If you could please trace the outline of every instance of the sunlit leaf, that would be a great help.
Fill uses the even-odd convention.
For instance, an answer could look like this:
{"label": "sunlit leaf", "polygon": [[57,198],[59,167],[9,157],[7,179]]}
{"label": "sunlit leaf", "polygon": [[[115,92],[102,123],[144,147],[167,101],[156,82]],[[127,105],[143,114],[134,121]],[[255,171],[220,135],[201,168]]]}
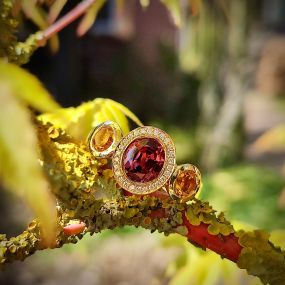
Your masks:
{"label": "sunlit leaf", "polygon": [[77,35],[79,36],[83,36],[91,27],[95,21],[97,17],[98,13],[106,1],[107,0],[97,0],[88,10],[87,12],[81,21],[77,29]]}
{"label": "sunlit leaf", "polygon": [[6,63],[4,61],[0,61],[0,80],[6,82],[11,87],[13,91],[13,95],[17,96],[20,99],[25,103],[40,111],[47,112],[52,111],[60,107],[52,98],[37,78],[19,67],[15,65]]}
{"label": "sunlit leaf", "polygon": [[139,126],[143,126],[142,122],[138,119],[139,118],[127,108],[123,105],[115,101],[108,99],[106,99],[108,104],[109,104],[113,107],[112,108],[120,110],[123,114],[129,118]]}
{"label": "sunlit leaf", "polygon": [[22,0],[22,9],[26,16],[28,18],[36,25],[40,28],[43,29],[46,27],[47,27],[47,22],[44,16],[44,13],[41,7],[37,5],[37,0]]}
{"label": "sunlit leaf", "polygon": [[140,3],[143,8],[145,8],[149,6],[150,2],[150,0],[140,0]]}
{"label": "sunlit leaf", "polygon": [[49,122],[60,128],[64,129],[76,139],[79,140],[84,141],[87,137],[91,129],[97,125],[105,121],[110,120],[117,122],[121,127],[124,134],[127,134],[129,131],[129,126],[127,118],[129,118],[137,124],[141,126],[142,124],[140,121],[131,111],[121,104],[109,99],[97,98],[95,100],[81,104],[81,105],[75,108],[67,108],[59,109],[54,112],[41,115],[39,119],[46,123]]}
{"label": "sunlit leaf", "polygon": [[67,0],[56,0],[52,5],[50,8],[48,17],[48,21],[50,24],[54,22],[57,18],[60,13],[67,2]]}
{"label": "sunlit leaf", "polygon": [[[48,246],[52,246],[55,242],[56,228],[56,209],[55,201],[49,191],[48,185],[43,174],[37,154],[37,138],[30,118],[28,109],[16,98],[15,89],[11,84],[10,79],[6,82],[5,78],[0,77],[0,100],[1,104],[0,109],[0,178],[7,189],[15,193],[24,199],[30,206],[33,210],[35,214],[40,220],[44,243]],[[29,90],[33,95],[33,87]]]}
{"label": "sunlit leaf", "polygon": [[274,245],[279,246],[283,249],[281,250],[285,250],[285,230],[275,230],[270,233],[270,240]]}
{"label": "sunlit leaf", "polygon": [[285,125],[280,125],[271,129],[263,134],[254,142],[253,146],[253,150],[259,153],[260,152],[276,152],[285,151]]}
{"label": "sunlit leaf", "polygon": [[180,2],[181,1],[173,0],[161,0],[162,3],[167,7],[171,14],[173,18],[174,22],[177,26],[181,26],[182,22],[182,6]]}

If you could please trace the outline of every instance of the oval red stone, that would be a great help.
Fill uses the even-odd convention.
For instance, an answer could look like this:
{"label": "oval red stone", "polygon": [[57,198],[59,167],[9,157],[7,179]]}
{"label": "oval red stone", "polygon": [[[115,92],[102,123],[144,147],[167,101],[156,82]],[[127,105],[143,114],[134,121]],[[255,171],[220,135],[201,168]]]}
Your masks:
{"label": "oval red stone", "polygon": [[137,182],[147,182],[152,180],[158,177],[162,168],[164,164],[165,158],[165,152],[161,144],[156,139],[152,138],[140,138],[134,140],[126,149],[123,155],[123,164],[127,177],[131,180]]}

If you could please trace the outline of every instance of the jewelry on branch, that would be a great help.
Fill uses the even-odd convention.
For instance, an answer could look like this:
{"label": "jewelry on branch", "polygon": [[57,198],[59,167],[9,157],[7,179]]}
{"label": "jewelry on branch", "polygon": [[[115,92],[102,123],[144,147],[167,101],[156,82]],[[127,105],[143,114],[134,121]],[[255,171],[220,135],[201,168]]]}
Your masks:
{"label": "jewelry on branch", "polygon": [[193,198],[197,193],[201,186],[201,174],[197,167],[191,164],[176,165],[176,152],[174,144],[170,136],[165,132],[158,128],[150,126],[139,127],[133,130],[124,137],[119,125],[112,121],[107,121],[93,128],[88,137],[88,142],[89,150],[96,159],[111,158],[114,178],[120,187],[133,194],[142,195],[149,194],[161,189],[168,192],[172,198],[185,202]]}

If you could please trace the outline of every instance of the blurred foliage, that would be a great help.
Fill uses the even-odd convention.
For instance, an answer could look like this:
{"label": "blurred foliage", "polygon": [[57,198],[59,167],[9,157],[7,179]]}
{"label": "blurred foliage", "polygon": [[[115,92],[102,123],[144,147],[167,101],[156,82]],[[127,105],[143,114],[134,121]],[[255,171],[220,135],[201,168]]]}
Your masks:
{"label": "blurred foliage", "polygon": [[[161,241],[162,246],[167,247],[177,247],[182,249],[179,254],[173,262],[169,264],[167,272],[171,279],[169,285],[177,285],[175,284],[184,285],[216,285],[220,284],[243,285],[262,285],[261,281],[257,278],[248,275],[245,270],[242,270],[236,267],[235,264],[226,259],[222,259],[212,252],[202,250],[194,247],[190,247],[187,241],[181,236],[174,234],[166,238],[162,236]],[[270,240],[280,246],[285,250],[285,231],[272,231]],[[238,225],[243,228],[249,228],[245,225]]]}
{"label": "blurred foliage", "polygon": [[97,99],[92,102],[85,103],[77,108],[60,109],[58,105],[35,77],[24,70],[12,64],[0,62],[0,86],[1,90],[0,95],[1,102],[0,123],[0,176],[6,188],[17,194],[25,200],[34,211],[36,216],[40,219],[44,236],[44,242],[51,246],[55,238],[56,218],[56,213],[55,200],[50,193],[48,183],[43,174],[39,158],[36,129],[32,121],[33,115],[29,109],[30,107],[38,111],[51,112],[40,116],[41,120],[53,123],[57,126],[64,129],[78,140],[85,140],[88,134],[93,127],[101,122],[108,120],[116,121],[121,126],[124,133],[129,132],[129,126],[127,117],[133,120],[137,125],[142,125],[138,118],[124,106],[114,101],[107,99]]}
{"label": "blurred foliage", "polygon": [[179,57],[181,68],[185,71],[197,74],[199,78],[215,79],[220,65],[226,54],[226,45],[224,44],[226,31],[225,26],[225,20],[222,15],[218,16],[213,7],[209,7],[205,5],[199,10],[199,17],[194,17],[187,20],[182,30],[184,36],[180,50]]}
{"label": "blurred foliage", "polygon": [[91,27],[94,23],[100,10],[103,6],[105,4],[106,0],[99,0],[97,1],[96,1],[86,13],[86,14],[81,21],[77,29],[77,35],[81,36],[85,34]]}
{"label": "blurred foliage", "polygon": [[254,142],[253,146],[253,150],[258,153],[265,152],[278,152],[285,151],[285,125],[281,125],[274,127],[267,131],[263,134]]}
{"label": "blurred foliage", "polygon": [[22,103],[35,109],[42,112],[50,112],[55,110],[59,108],[59,106],[52,98],[47,90],[43,87],[41,82],[33,75],[22,69],[13,64],[9,64],[1,60],[0,63],[0,76],[1,84],[8,85],[13,93]]}
{"label": "blurred foliage", "polygon": [[201,194],[201,199],[209,201],[218,210],[225,211],[227,216],[231,219],[251,224],[253,226],[270,230],[281,228],[285,228],[285,219],[284,221],[285,208],[278,207],[278,202],[284,183],[284,178],[272,170],[256,166],[243,164],[217,171],[212,174],[203,177],[203,190]]}
{"label": "blurred foliage", "polygon": [[55,201],[50,193],[48,184],[43,174],[38,155],[36,133],[32,121],[31,114],[27,107],[30,106],[40,111],[50,111],[59,107],[52,99],[36,78],[18,67],[8,63],[0,62],[0,99],[1,103],[0,120],[0,175],[6,188],[12,191],[27,201],[27,202],[34,211],[35,215],[39,217],[44,227],[42,227],[44,239],[48,246],[53,244],[55,238],[56,216]]}
{"label": "blurred foliage", "polygon": [[[27,63],[30,57],[36,49],[45,44],[44,31],[53,24],[62,11],[68,0],[49,0],[45,1],[39,0],[5,0],[0,3],[0,30],[2,36],[0,40],[0,57],[8,58],[9,61],[21,64]],[[97,16],[99,12],[106,2],[106,0],[98,0],[93,3],[86,1],[81,1],[80,5],[82,4],[88,7],[77,28],[77,35],[82,36],[89,30],[96,20]],[[39,32],[34,34],[30,34],[25,42],[18,41],[17,36],[20,20],[21,18],[30,20],[43,33]],[[182,7],[179,1],[171,0],[161,0],[162,3],[169,9],[176,25],[181,25],[183,17],[182,16]],[[57,52],[59,48],[59,39],[57,33],[54,33],[48,40],[52,52]],[[193,5],[192,3],[193,10],[197,10],[199,0],[193,0]],[[150,2],[148,1],[140,1],[143,7],[147,7]],[[123,0],[117,0],[117,7],[120,8],[124,2]],[[189,1],[190,5],[192,1]]]}
{"label": "blurred foliage", "polygon": [[[112,119],[120,124],[125,134],[129,131],[128,117],[140,126],[140,120],[124,106],[112,100],[99,98],[75,108],[60,109],[36,78],[18,67],[1,62],[0,67],[0,174],[6,188],[16,193],[25,199],[45,225],[46,236],[50,237],[49,244],[54,234],[55,212],[54,202],[49,194],[47,182],[42,174],[37,151],[36,134],[32,121],[32,115],[28,108],[29,107],[41,112],[48,112],[38,117],[44,122],[50,122],[56,126],[64,129],[78,140],[85,140],[90,130],[99,123]],[[225,210],[231,219],[246,222],[255,226],[270,229],[285,228],[284,208],[278,208],[277,203],[285,182],[279,175],[267,169],[246,165],[219,170],[203,178],[203,185],[202,199],[209,200],[216,209]],[[194,73],[201,78],[218,78],[221,62],[227,54],[243,55],[243,40],[237,43],[229,42],[227,46],[223,44],[226,37],[225,27],[227,13],[216,14],[210,9],[203,8],[199,0],[189,1],[194,14],[200,11],[200,17],[186,22],[179,1],[171,0],[160,1],[170,10],[177,25],[183,25],[189,36],[182,47],[180,62],[184,70]],[[225,283],[236,285],[241,284],[256,285],[261,283],[255,278],[249,277],[232,263],[218,259],[216,255],[210,252],[206,253],[189,246],[186,240],[175,234],[162,241],[164,246],[178,246],[184,249],[182,253],[169,268],[169,275],[174,277],[169,284],[197,284],[205,285]],[[12,10],[11,1],[4,0],[0,5],[1,13],[0,29],[1,35],[0,45],[1,57],[8,57],[8,50],[18,42],[15,35],[20,11],[39,28],[44,29],[54,22],[58,17],[67,1],[63,0],[49,1],[16,1]],[[178,161],[188,161],[188,158],[195,159],[194,133],[188,132],[176,128],[170,131],[174,138],[178,150],[177,157]],[[285,140],[285,126],[279,126],[262,135],[254,145],[256,151],[284,150]],[[78,27],[77,33],[82,36],[92,26],[105,0],[95,2],[82,19]],[[272,237],[275,243],[284,242],[284,231],[275,231]],[[58,40],[56,36],[50,41],[54,52],[58,47]],[[212,95],[219,97],[220,87],[214,86],[215,91]],[[109,231],[103,233],[100,237],[106,237],[114,233]],[[149,6],[149,1],[141,0],[141,4],[145,7]],[[168,65],[173,69],[176,64],[175,60]],[[133,228],[121,231],[132,232]]]}

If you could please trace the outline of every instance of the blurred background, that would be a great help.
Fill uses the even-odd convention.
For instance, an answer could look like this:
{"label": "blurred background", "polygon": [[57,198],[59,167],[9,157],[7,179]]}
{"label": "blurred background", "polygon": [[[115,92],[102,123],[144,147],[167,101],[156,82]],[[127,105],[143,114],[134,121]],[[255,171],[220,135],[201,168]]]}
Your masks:
{"label": "blurred background", "polygon": [[[108,0],[99,13],[96,21],[84,37],[78,39],[75,32],[78,22],[73,23],[60,33],[60,48],[55,54],[49,47],[39,49],[24,67],[37,76],[62,106],[67,107],[100,97],[113,99],[127,106],[147,125],[152,125],[165,129],[175,140],[178,164],[190,162],[198,165],[203,175],[203,188],[200,198],[208,201],[218,210],[225,211],[227,217],[239,228],[261,228],[272,232],[273,241],[284,243],[285,215],[285,2],[281,0],[217,0],[213,1],[135,0],[122,1]],[[214,254],[197,249],[187,243],[184,238],[174,235],[167,237],[128,227],[112,231],[107,231],[92,237],[86,236],[76,245],[66,245],[61,249],[39,252],[22,263],[18,262],[8,266],[0,275],[0,284],[44,284],[127,285],[131,284],[210,285],[249,285],[260,284],[257,278],[250,277],[236,266]],[[3,191],[0,202],[0,232],[14,235],[22,231],[31,217],[25,205],[10,194]],[[24,21],[20,32],[23,37],[36,29],[32,22]],[[62,16],[80,1],[68,1],[62,12]]]}

